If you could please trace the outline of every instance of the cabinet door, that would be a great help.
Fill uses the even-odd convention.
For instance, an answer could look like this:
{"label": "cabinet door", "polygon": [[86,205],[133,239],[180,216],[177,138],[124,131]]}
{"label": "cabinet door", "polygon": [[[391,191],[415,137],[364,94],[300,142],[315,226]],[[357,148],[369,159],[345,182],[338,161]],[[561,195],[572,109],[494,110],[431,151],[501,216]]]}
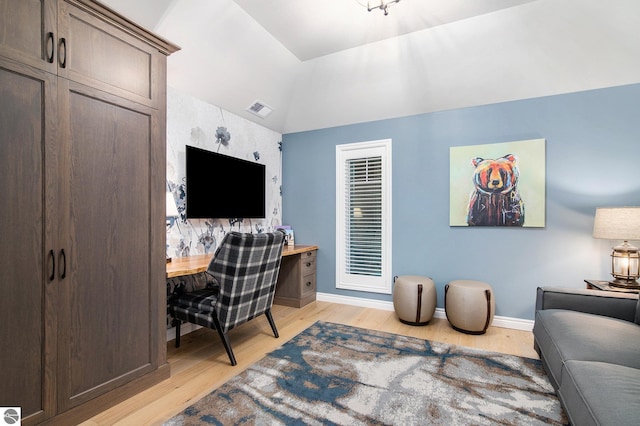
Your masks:
{"label": "cabinet door", "polygon": [[57,37],[56,30],[56,0],[0,0],[0,55],[4,56],[35,67],[52,72],[56,70]]}
{"label": "cabinet door", "polygon": [[13,63],[0,58],[0,164],[3,202],[0,211],[0,289],[0,321],[3,325],[0,329],[0,400],[3,406],[21,406],[25,424],[43,420],[51,415],[55,407],[54,395],[55,339],[55,319],[52,308],[55,303],[55,290],[59,283],[59,252],[54,232],[56,220],[55,199],[56,148],[55,119],[56,79],[52,74]]}
{"label": "cabinet door", "polygon": [[72,5],[70,0],[60,1],[58,15],[59,36],[63,47],[64,54],[58,70],[59,75],[74,81],[150,106],[158,107],[161,102],[158,81],[165,85],[164,64],[164,55],[136,35],[130,30],[125,32],[118,23],[116,15],[98,16],[95,12],[96,5],[89,9],[83,4]]}
{"label": "cabinet door", "polygon": [[64,196],[68,201],[65,214],[68,218],[68,276],[64,284],[59,338],[61,374],[58,378],[59,410],[63,411],[120,386],[157,368],[162,358],[159,348],[167,345],[159,340],[161,311],[158,302],[164,280],[164,224],[162,198],[164,194],[164,146],[158,133],[165,128],[158,123],[158,111],[64,79],[59,79],[59,100],[64,120],[61,126],[63,148],[68,154],[68,173]]}

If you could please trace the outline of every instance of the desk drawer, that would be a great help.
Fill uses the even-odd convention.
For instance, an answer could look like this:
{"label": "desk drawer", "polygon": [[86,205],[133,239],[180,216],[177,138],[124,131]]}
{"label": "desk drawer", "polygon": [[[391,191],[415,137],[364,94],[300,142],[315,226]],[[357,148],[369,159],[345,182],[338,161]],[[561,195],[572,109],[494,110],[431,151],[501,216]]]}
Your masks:
{"label": "desk drawer", "polygon": [[316,286],[316,273],[303,276],[301,287],[301,299],[307,298],[313,295],[313,299],[315,300]]}
{"label": "desk drawer", "polygon": [[308,256],[306,253],[301,256],[301,268],[303,276],[310,274],[314,274],[316,271],[316,256],[314,251],[312,256]]}

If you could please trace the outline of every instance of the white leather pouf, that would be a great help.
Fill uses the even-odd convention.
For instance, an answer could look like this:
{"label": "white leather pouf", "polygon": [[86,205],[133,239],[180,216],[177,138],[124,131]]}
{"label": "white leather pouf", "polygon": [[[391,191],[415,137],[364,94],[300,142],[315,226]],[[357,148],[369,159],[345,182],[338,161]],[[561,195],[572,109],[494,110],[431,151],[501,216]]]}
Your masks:
{"label": "white leather pouf", "polygon": [[434,283],[431,278],[419,276],[406,276],[394,277],[393,298],[394,309],[400,321],[406,324],[413,325],[425,325],[430,321],[434,314],[436,306],[436,291]]}
{"label": "white leather pouf", "polygon": [[448,283],[445,287],[445,310],[448,321],[455,330],[470,334],[484,334],[488,328],[492,321],[495,313],[495,302],[492,289],[490,285],[484,282],[471,280],[455,280]]}

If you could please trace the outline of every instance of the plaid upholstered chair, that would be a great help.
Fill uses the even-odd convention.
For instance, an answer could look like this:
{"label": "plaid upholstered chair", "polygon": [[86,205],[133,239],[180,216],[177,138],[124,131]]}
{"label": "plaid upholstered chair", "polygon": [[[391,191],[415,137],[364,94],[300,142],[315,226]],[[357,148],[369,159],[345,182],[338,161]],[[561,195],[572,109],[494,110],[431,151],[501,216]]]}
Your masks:
{"label": "plaid upholstered chair", "polygon": [[215,253],[206,271],[214,279],[214,286],[181,295],[170,305],[170,312],[176,319],[176,347],[180,346],[180,322],[185,321],[217,330],[226,350],[232,365],[237,365],[227,334],[231,329],[263,314],[265,315],[276,338],[279,336],[271,311],[281,259],[284,237],[284,233],[280,231],[270,233],[255,234],[235,232],[227,233]]}

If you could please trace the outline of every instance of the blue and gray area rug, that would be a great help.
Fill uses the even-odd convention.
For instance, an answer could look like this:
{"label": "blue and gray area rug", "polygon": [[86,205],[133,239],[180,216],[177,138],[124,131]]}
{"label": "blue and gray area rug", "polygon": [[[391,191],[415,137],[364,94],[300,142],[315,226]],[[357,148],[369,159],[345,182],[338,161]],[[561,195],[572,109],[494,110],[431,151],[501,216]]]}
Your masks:
{"label": "blue and gray area rug", "polygon": [[569,424],[538,360],[495,353],[325,322],[318,322],[213,392],[168,421],[165,425],[296,425],[300,424],[321,425],[562,425]]}

